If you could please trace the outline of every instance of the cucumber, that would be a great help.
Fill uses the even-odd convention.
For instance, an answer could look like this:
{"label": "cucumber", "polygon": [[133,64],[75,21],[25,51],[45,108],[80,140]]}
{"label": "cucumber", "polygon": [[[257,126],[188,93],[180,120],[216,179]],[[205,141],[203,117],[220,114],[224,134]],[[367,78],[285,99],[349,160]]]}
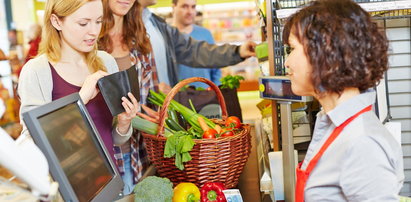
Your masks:
{"label": "cucumber", "polygon": [[168,111],[168,117],[173,120],[173,121],[178,122],[177,112],[175,110],[169,109],[168,109],[167,113]]}
{"label": "cucumber", "polygon": [[173,130],[176,131],[186,131],[183,127],[178,124],[178,122],[176,122],[172,119],[171,118],[167,118],[165,121],[168,127]]}
{"label": "cucumber", "polygon": [[188,123],[182,114],[177,112],[178,116],[177,114],[178,122],[183,128],[188,129]]}

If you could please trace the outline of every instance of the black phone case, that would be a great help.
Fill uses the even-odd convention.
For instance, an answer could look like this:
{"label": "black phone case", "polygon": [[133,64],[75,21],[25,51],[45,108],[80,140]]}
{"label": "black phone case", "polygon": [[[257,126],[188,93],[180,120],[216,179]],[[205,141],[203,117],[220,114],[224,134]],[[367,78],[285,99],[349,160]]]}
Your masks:
{"label": "black phone case", "polygon": [[104,99],[112,115],[115,116],[125,111],[122,105],[122,101],[121,99],[124,95],[124,97],[128,98],[127,93],[130,91],[139,102],[140,96],[138,74],[135,66],[133,64],[129,69],[122,71],[114,73],[99,79],[97,83]]}

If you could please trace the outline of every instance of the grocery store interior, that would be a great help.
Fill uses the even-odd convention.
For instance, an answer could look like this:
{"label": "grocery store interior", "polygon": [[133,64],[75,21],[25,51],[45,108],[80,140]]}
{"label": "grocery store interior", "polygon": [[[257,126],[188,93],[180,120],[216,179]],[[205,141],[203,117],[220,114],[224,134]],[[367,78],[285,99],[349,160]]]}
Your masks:
{"label": "grocery store interior", "polygon": [[[285,75],[284,61],[285,57],[281,41],[281,30],[286,18],[309,0],[253,0],[197,0],[197,12],[196,23],[210,31],[217,45],[226,43],[240,45],[246,41],[253,41],[257,44],[266,43],[265,53],[247,59],[236,65],[222,68],[222,77],[229,75],[238,75],[244,78],[236,90],[241,109],[243,123],[251,126],[251,149],[236,186],[240,193],[243,201],[290,201],[289,183],[283,180],[284,175],[290,175],[282,170],[287,164],[283,158],[285,152],[292,156],[292,163],[302,161],[311,139],[315,115],[320,110],[317,102],[282,102],[262,96],[260,85],[263,79],[276,75]],[[411,196],[411,2],[404,0],[360,0],[360,5],[369,12],[378,24],[379,28],[385,32],[389,41],[389,70],[377,88],[378,118],[385,124],[390,125],[402,147],[404,164],[405,181],[400,193],[401,196]],[[45,0],[0,0],[0,48],[4,53],[4,59],[0,53],[0,81],[1,99],[5,107],[4,115],[0,119],[0,125],[13,139],[17,139],[22,129],[20,122],[19,111],[20,104],[16,90],[19,78],[18,74],[25,61],[34,24],[42,25],[45,4]],[[20,186],[21,193],[29,193],[30,187],[0,162],[0,199],[7,199],[7,191],[11,184]],[[172,23],[172,13],[171,0],[158,0],[157,5],[149,7],[152,12],[165,19],[167,23]],[[291,149],[283,143],[290,133]],[[37,200],[33,195],[27,194],[33,196],[27,201]],[[21,187],[26,188],[22,192]]]}

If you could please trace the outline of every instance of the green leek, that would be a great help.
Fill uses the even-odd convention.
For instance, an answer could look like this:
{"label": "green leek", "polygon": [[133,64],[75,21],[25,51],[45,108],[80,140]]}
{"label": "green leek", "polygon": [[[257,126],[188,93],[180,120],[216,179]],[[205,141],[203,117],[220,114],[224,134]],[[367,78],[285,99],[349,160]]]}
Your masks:
{"label": "green leek", "polygon": [[[174,100],[171,100],[169,107],[170,108],[182,114],[182,115],[195,130],[202,133],[203,132],[198,122],[198,118],[199,116],[203,118],[209,127],[213,128],[215,127],[215,123],[210,120],[202,115],[197,113],[181,104]],[[157,106],[162,106],[166,97],[166,95],[162,93],[157,93],[151,90],[150,91],[150,101],[154,104],[159,105]]]}

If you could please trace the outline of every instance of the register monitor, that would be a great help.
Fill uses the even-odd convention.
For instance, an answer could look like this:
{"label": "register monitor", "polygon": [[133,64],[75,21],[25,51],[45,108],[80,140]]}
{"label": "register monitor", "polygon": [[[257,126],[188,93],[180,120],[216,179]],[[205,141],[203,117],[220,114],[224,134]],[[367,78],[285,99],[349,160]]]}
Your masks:
{"label": "register monitor", "polygon": [[301,96],[295,95],[292,91],[291,86],[291,82],[289,78],[285,76],[265,76],[259,78],[259,85],[260,97],[264,99],[269,99],[281,101],[296,102],[309,102],[313,100],[314,99],[310,96]]}
{"label": "register monitor", "polygon": [[46,157],[50,168],[50,172],[54,180],[59,183],[59,190],[64,200],[73,202],[82,201],[112,201],[117,198],[123,186],[123,182],[102,141],[78,93],[75,93],[41,106],[23,114],[23,119],[34,141]]}

